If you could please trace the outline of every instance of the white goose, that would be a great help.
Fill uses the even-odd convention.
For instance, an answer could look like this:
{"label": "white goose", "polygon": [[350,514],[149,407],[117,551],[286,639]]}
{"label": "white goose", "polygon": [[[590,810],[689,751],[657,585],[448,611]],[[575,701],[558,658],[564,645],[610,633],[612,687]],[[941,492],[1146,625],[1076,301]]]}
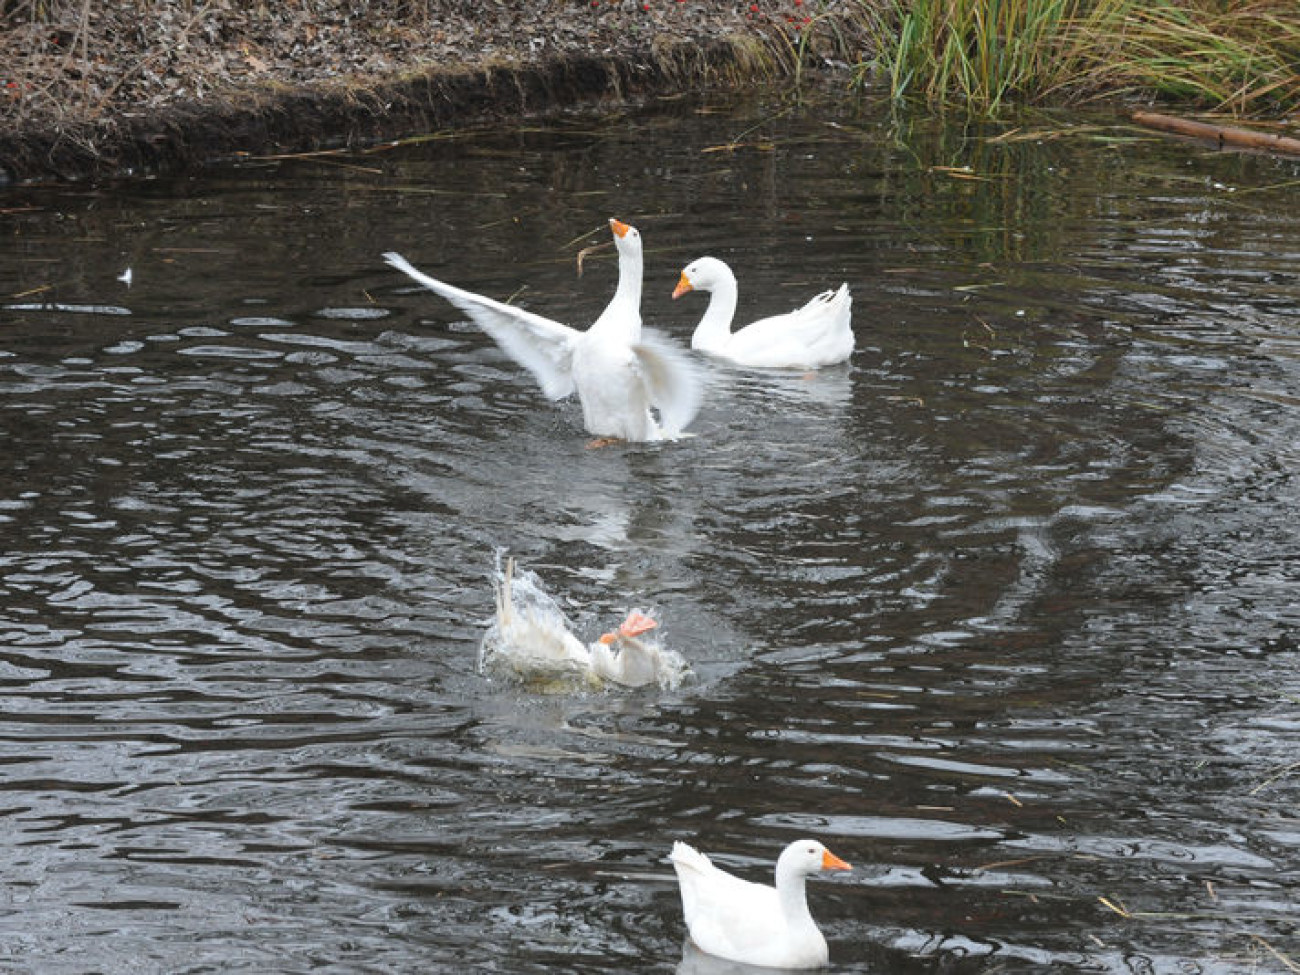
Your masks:
{"label": "white goose", "polygon": [[738,300],[738,290],[734,274],[722,260],[704,256],[682,270],[673,298],[694,290],[711,292],[709,304],[692,337],[692,348],[750,367],[815,369],[844,361],[852,354],[855,340],[851,325],[851,297],[846,283],[837,290],[823,292],[795,311],[759,320],[734,333],[731,328]]}
{"label": "white goose", "polygon": [[702,390],[698,374],[686,354],[662,335],[642,330],[640,311],[643,271],[642,243],[637,229],[614,219],[609,220],[619,254],[619,280],[614,297],[596,321],[583,332],[544,317],[447,284],[418,271],[398,253],[385,253],[386,262],[457,306],[496,341],[508,355],[532,373],[549,399],[558,400],[576,391],[582,406],[586,430],[596,437],[636,441],[675,439],[697,413]]}
{"label": "white goose", "polygon": [[640,637],[659,625],[654,619],[634,608],[616,630],[604,634],[589,647],[571,633],[569,621],[532,571],[516,570],[514,560],[508,558],[503,569],[499,563],[493,577],[496,615],[480,643],[479,670],[516,680],[537,688],[561,690],[579,687],[597,688],[608,682],[632,688],[655,684],[664,688],[675,688],[690,670],[680,654]]}
{"label": "white goose", "polygon": [[776,862],[775,887],[748,882],[716,868],[706,856],[683,842],[675,842],[670,856],[678,879],[684,914],[692,942],[705,953],[744,964],[789,969],[807,969],[825,966],[829,958],[827,943],[808,910],[805,893],[805,877],[822,870],[848,870],[852,867],[814,840],[807,839],[788,844]]}

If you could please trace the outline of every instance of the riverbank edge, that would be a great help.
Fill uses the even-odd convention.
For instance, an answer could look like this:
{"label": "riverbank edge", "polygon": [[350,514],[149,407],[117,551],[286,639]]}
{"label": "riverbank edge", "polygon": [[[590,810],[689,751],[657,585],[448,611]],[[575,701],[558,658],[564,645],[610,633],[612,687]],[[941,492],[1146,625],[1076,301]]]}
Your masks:
{"label": "riverbank edge", "polygon": [[580,104],[619,101],[704,87],[731,87],[796,75],[805,63],[829,57],[760,35],[736,34],[702,41],[676,40],[631,53],[564,53],[538,61],[419,66],[402,74],[289,86],[273,82],[140,112],[119,112],[115,117],[59,126],[21,127],[0,133],[0,182],[76,181],[119,175],[165,174],[189,171],[219,160],[245,156],[293,155],[342,148],[359,148],[458,126],[519,119]]}

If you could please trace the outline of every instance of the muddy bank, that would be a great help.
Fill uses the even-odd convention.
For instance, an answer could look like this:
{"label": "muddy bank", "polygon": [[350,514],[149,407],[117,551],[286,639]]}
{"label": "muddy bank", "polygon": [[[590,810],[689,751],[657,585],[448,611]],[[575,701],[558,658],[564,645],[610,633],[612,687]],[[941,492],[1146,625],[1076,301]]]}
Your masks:
{"label": "muddy bank", "polygon": [[0,134],[0,181],[84,178],[120,172],[175,172],[235,154],[261,155],[363,145],[469,122],[518,117],[573,104],[792,75],[799,68],[849,64],[861,56],[860,3],[811,0],[737,4],[674,0],[632,3],[580,0],[530,4],[483,4],[470,15],[458,0],[352,6],[342,0],[300,0],[253,8],[226,0],[195,8],[178,0],[151,0],[123,11],[72,1],[49,21],[19,20],[24,7],[8,8],[9,31],[0,42],[6,122]]}

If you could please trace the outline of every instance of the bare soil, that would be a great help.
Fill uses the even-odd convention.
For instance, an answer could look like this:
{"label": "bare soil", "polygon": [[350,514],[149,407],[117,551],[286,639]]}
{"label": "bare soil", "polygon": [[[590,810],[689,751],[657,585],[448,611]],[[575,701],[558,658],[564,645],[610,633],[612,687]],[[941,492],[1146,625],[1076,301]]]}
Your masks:
{"label": "bare soil", "polygon": [[238,153],[299,152],[368,142],[484,118],[513,117],[573,102],[778,75],[801,65],[849,62],[860,54],[861,32],[854,27],[860,0],[422,0],[119,0],[0,0],[0,182],[44,178],[79,178],[112,172],[177,170]]}

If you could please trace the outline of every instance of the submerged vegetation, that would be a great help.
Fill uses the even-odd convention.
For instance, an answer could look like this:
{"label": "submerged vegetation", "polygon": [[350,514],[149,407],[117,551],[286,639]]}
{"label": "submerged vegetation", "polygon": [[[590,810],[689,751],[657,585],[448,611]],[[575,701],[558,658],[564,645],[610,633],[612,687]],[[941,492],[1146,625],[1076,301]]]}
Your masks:
{"label": "submerged vegetation", "polygon": [[861,14],[876,47],[876,61],[859,68],[859,80],[884,75],[895,98],[922,98],[932,105],[963,104],[978,114],[995,114],[1008,102],[1074,102],[1119,95],[1173,98],[1240,116],[1290,113],[1300,109],[1300,24],[1294,0],[886,0],[883,4],[864,0]]}

